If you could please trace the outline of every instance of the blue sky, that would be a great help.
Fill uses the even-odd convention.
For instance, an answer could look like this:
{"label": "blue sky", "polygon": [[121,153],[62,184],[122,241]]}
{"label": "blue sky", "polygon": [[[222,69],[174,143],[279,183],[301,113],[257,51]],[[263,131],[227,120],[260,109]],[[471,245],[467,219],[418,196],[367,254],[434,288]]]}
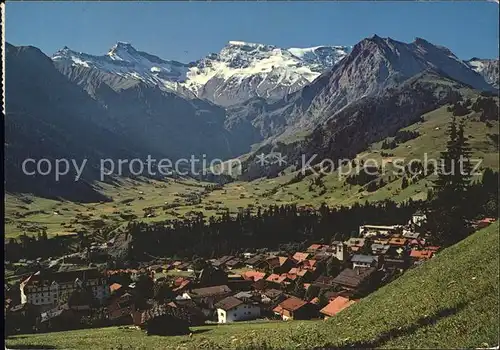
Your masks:
{"label": "blue sky", "polygon": [[498,4],[489,2],[255,2],[8,2],[6,8],[6,40],[15,45],[34,45],[49,55],[66,45],[74,50],[95,54],[104,54],[117,41],[127,41],[139,50],[146,51],[166,59],[173,59],[186,62],[200,58],[211,52],[217,52],[230,40],[236,40],[271,44],[283,47],[305,47],[323,45],[353,45],[362,39],[375,34],[407,42],[413,41],[415,37],[421,37],[433,43],[448,47],[460,58],[466,59],[476,56],[483,58],[498,58]]}

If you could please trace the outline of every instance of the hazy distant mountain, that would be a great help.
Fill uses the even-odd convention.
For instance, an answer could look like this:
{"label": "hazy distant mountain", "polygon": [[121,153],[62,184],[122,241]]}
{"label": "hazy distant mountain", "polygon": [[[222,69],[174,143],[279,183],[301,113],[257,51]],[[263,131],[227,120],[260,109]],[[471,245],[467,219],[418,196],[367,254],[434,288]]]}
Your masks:
{"label": "hazy distant mountain", "polygon": [[[111,158],[115,160],[139,158],[146,159],[147,154],[157,159],[164,157],[174,161],[179,158],[206,155],[209,161],[214,157],[225,158],[246,151],[249,144],[224,129],[225,110],[210,103],[196,99],[189,100],[136,80],[123,77],[116,78],[115,73],[104,73],[97,68],[65,65],[58,67],[65,75],[56,69],[57,64],[35,47],[17,47],[7,44],[6,55],[6,80],[9,87],[7,94],[8,103],[5,124],[5,150],[6,190],[16,192],[29,192],[48,197],[61,197],[74,200],[103,200],[102,196],[95,191],[90,184],[100,177],[100,159]],[[67,176],[57,183],[52,175],[31,177],[22,174],[22,163],[26,158],[55,160],[59,158],[74,159],[80,162],[89,159],[81,181],[75,182],[73,177]]]}
{"label": "hazy distant mountain", "polygon": [[[121,135],[106,128],[104,121],[109,118],[106,110],[93,100],[90,96],[55,69],[51,60],[35,47],[16,47],[6,43],[6,83],[9,87],[6,91],[5,144],[5,157],[6,191],[19,192],[26,192],[49,197],[63,197],[71,200],[90,201],[102,200],[105,198],[92,188],[89,182],[99,177],[99,169],[92,166],[99,166],[100,157],[125,157],[136,156],[141,153],[141,147],[132,140],[127,140]],[[84,159],[88,159],[88,165],[81,181],[75,182],[73,171],[67,176],[62,177],[60,182],[55,182],[54,173],[47,176],[40,175],[33,177],[23,175],[22,164],[26,158],[38,159],[45,158],[54,163],[57,158],[74,159],[80,164]]]}

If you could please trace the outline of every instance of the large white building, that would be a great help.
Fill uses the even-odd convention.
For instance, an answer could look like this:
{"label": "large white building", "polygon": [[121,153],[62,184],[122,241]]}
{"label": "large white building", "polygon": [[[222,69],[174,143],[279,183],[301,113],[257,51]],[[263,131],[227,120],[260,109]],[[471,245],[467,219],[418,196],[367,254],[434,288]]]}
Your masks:
{"label": "large white building", "polygon": [[385,236],[387,237],[393,234],[402,232],[402,225],[392,225],[388,226],[382,225],[363,225],[359,227],[359,236],[364,238]]}
{"label": "large white building", "polygon": [[261,314],[261,309],[258,304],[249,302],[245,302],[241,300],[231,296],[219,301],[216,305],[217,309],[217,313],[218,323],[227,323],[239,321],[252,320],[259,318]]}
{"label": "large white building", "polygon": [[106,277],[96,269],[87,269],[83,270],[79,270],[59,272],[43,272],[39,271],[29,277],[20,284],[21,302],[23,304],[28,303],[39,306],[50,306],[58,304],[61,298],[68,296],[76,289],[84,285],[92,290],[94,297],[100,301],[109,296],[109,288]]}

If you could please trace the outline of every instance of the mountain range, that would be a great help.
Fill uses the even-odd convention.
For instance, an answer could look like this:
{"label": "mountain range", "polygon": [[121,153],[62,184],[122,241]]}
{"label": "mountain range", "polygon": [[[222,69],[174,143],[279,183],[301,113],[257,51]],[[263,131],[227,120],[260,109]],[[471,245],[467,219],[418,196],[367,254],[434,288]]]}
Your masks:
{"label": "mountain range", "polygon": [[[302,49],[298,48],[283,49],[276,46],[235,41],[231,41],[218,53],[213,53],[197,61],[186,64],[162,59],[156,56],[137,50],[129,43],[119,42],[111,48],[105,56],[95,56],[73,51],[66,47],[53,54],[52,59],[60,69],[83,68],[95,69],[121,77],[141,81],[151,86],[157,86],[162,90],[178,92],[188,98],[202,98],[224,106],[244,101],[252,97],[279,99],[309,83],[348,54],[351,48],[343,46],[322,46]],[[115,88],[123,88],[118,83]]]}
{"label": "mountain range", "polygon": [[[310,150],[312,143],[334,151],[338,156],[359,151],[363,144],[385,137],[388,132],[408,124],[423,111],[450,102],[464,85],[480,91],[495,91],[498,86],[498,60],[460,60],[448,49],[419,38],[409,44],[376,36],[364,39],[353,46],[324,46],[302,49],[295,48],[283,49],[270,45],[231,41],[218,53],[213,53],[195,62],[187,63],[165,60],[134,48],[130,44],[119,42],[105,55],[98,56],[75,52],[66,47],[49,58],[35,47],[17,47],[6,44],[7,87],[6,154],[7,190],[40,193],[45,196],[67,196],[86,192],[96,178],[96,168],[85,174],[86,187],[76,191],[72,182],[65,190],[42,176],[33,181],[24,181],[19,173],[20,161],[30,155],[57,157],[124,157],[153,155],[175,158],[206,154],[210,157],[230,158],[249,152],[253,144],[270,145],[279,141],[296,143],[299,135],[312,135],[320,128],[327,137],[310,137],[293,146],[295,150]],[[354,137],[365,137],[359,143]]]}

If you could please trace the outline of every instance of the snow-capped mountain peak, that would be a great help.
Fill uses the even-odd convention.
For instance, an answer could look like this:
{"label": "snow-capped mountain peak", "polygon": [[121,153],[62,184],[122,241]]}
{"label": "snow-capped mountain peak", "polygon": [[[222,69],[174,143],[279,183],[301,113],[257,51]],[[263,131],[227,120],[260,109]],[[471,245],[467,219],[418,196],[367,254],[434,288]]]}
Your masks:
{"label": "snow-capped mountain peak", "polygon": [[482,59],[475,57],[465,62],[469,67],[478,73],[482,75],[487,82],[495,88],[499,89],[500,85],[499,79],[500,61],[497,59]]}
{"label": "snow-capped mountain peak", "polygon": [[298,48],[284,49],[277,46],[239,41],[229,41],[218,54],[212,54],[197,62],[194,66],[190,68],[185,86],[199,97],[205,98],[222,105],[229,105],[241,102],[251,97],[280,98],[299,89],[312,81],[326,70],[330,68],[348,54],[351,48],[343,46],[321,46],[309,48]]}
{"label": "snow-capped mountain peak", "polygon": [[172,90],[176,90],[176,84],[185,80],[188,69],[188,65],[173,61],[168,61],[147,53],[136,50],[130,43],[124,42],[118,42],[104,55],[100,56],[77,52],[65,47],[57,52],[52,56],[52,60],[58,65],[63,66],[83,67],[95,69],[127,78],[139,80],[152,85],[156,85],[163,89]]}
{"label": "snow-capped mountain peak", "polygon": [[190,97],[194,96],[207,99],[219,104],[228,105],[241,102],[255,96],[270,98],[280,98],[289,93],[297,90],[311,82],[322,73],[333,66],[350,52],[350,47],[340,46],[320,46],[308,48],[296,48],[284,49],[271,45],[238,41],[230,41],[217,53],[210,54],[196,62],[188,65],[174,61],[169,61],[136,49],[130,43],[119,41],[105,55],[97,56],[74,51],[66,47],[54,54],[52,58],[58,65],[91,68],[156,85],[163,89],[180,92]]}

